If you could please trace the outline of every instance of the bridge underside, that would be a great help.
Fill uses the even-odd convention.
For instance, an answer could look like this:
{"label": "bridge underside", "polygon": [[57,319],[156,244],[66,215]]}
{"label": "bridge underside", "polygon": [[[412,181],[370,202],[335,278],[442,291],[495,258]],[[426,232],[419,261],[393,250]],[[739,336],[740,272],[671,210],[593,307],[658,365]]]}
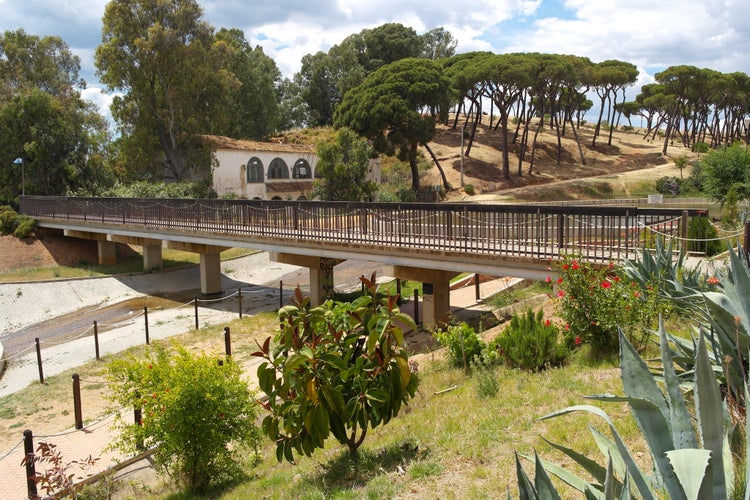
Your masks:
{"label": "bridge underside", "polygon": [[424,326],[429,328],[448,321],[450,309],[450,279],[464,271],[495,276],[510,276],[528,279],[542,280],[551,275],[550,259],[513,258],[508,256],[467,254],[459,251],[393,248],[385,246],[371,247],[321,241],[246,237],[231,235],[211,235],[177,231],[152,232],[139,228],[127,228],[88,224],[76,227],[75,223],[38,222],[40,227],[63,229],[66,236],[94,240],[98,242],[100,264],[114,264],[116,259],[115,243],[143,246],[144,270],[162,268],[162,248],[166,247],[200,254],[201,293],[211,295],[221,293],[220,252],[229,248],[236,247],[268,251],[273,261],[309,268],[311,302],[316,305],[333,296],[334,267],[345,260],[373,261],[389,266],[387,273],[395,277],[423,283],[422,317]]}

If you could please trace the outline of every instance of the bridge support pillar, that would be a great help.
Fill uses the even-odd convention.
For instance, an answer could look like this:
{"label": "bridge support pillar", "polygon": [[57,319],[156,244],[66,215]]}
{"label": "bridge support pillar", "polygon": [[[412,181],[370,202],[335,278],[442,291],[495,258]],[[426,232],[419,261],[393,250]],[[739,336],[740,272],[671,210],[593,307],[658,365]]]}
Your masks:
{"label": "bridge support pillar", "polygon": [[143,250],[143,267],[144,271],[149,271],[155,269],[161,269],[163,265],[162,254],[162,240],[156,239],[132,236],[112,235],[108,235],[108,240],[113,242],[141,246]]}
{"label": "bridge support pillar", "polygon": [[271,252],[269,255],[272,261],[309,268],[310,290],[309,296],[312,305],[319,305],[329,298],[333,298],[334,288],[334,266],[342,262],[344,260],[324,257],[300,255],[278,252]]}
{"label": "bridge support pillar", "polygon": [[98,252],[98,261],[100,265],[112,265],[116,264],[117,260],[116,249],[116,243],[108,241],[102,240],[97,240]]}
{"label": "bridge support pillar", "polygon": [[405,266],[394,266],[386,269],[385,273],[403,279],[423,282],[423,294],[422,317],[424,327],[429,329],[448,322],[450,313],[450,279],[459,274],[458,272],[418,268]]}
{"label": "bridge support pillar", "polygon": [[200,253],[200,272],[201,292],[206,295],[217,294],[222,291],[221,282],[221,269],[220,252],[213,253]]}

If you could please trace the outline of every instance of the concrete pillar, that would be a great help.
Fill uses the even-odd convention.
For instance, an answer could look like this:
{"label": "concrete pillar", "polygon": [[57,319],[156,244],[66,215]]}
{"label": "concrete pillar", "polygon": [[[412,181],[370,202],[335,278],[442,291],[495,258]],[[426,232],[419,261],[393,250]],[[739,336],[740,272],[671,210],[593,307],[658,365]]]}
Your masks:
{"label": "concrete pillar", "polygon": [[147,245],[143,246],[143,267],[145,271],[156,269],[160,269],[163,267],[162,250],[161,244],[156,245]]}
{"label": "concrete pillar", "polygon": [[450,314],[450,279],[457,275],[457,272],[400,266],[393,266],[386,269],[385,273],[402,279],[423,282],[422,320],[424,328],[431,329],[438,325],[448,322]]}
{"label": "concrete pillar", "polygon": [[219,251],[214,253],[200,253],[200,272],[201,292],[208,295],[220,293],[222,291],[221,282],[221,266],[220,255]]}
{"label": "concrete pillar", "polygon": [[116,243],[102,240],[97,240],[98,248],[98,260],[100,265],[112,265],[116,264],[117,260],[116,255]]}
{"label": "concrete pillar", "polygon": [[312,305],[320,305],[327,299],[333,297],[334,289],[334,266],[344,261],[343,260],[325,257],[309,256],[278,252],[272,252],[268,255],[272,261],[309,268],[310,286],[309,296]]}

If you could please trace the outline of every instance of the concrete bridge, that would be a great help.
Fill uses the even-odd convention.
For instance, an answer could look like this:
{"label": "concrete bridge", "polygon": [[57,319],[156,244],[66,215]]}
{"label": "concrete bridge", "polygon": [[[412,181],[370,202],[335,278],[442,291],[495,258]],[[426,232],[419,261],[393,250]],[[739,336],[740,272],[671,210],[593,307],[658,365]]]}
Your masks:
{"label": "concrete bridge", "polygon": [[202,294],[220,293],[220,252],[236,246],[268,251],[275,261],[309,268],[311,301],[316,305],[332,295],[334,266],[347,259],[373,261],[389,266],[391,276],[423,282],[423,321],[428,326],[448,320],[450,279],[462,272],[541,279],[553,274],[549,266],[566,254],[600,264],[634,257],[637,250],[660,235],[686,241],[689,218],[706,216],[706,211],[625,207],[611,207],[402,203],[366,203],[250,200],[21,197],[20,211],[36,219],[38,227],[61,229],[66,236],[97,240],[100,264],[114,263],[116,242],[142,246],[145,271],[162,267],[162,246],[199,253]]}

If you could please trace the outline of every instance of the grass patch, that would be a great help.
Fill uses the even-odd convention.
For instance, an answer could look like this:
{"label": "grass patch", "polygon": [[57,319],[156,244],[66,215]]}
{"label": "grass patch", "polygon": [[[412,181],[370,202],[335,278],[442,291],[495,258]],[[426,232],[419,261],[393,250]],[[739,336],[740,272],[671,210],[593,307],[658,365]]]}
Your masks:
{"label": "grass patch", "polygon": [[551,293],[551,287],[546,283],[538,281],[532,282],[523,282],[518,285],[502,291],[495,295],[486,299],[485,302],[488,306],[494,309],[498,309],[519,303],[541,294],[547,294]]}

